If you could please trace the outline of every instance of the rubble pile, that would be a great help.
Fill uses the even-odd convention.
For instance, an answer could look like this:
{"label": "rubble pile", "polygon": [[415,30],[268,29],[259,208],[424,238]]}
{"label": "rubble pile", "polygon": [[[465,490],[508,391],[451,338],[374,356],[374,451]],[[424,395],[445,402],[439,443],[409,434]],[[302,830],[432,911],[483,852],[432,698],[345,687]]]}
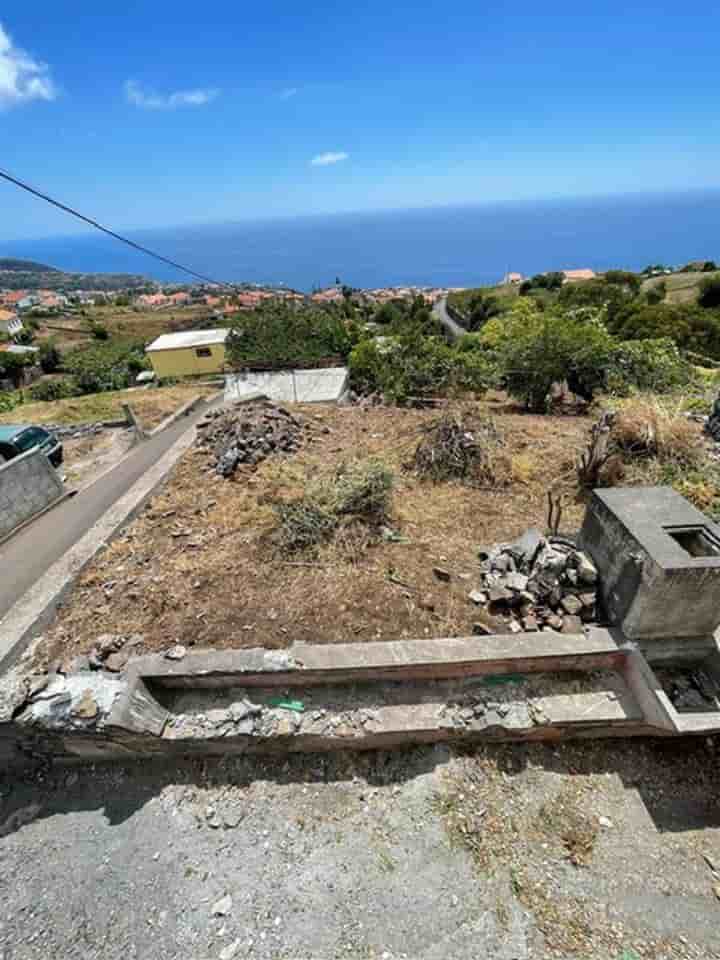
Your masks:
{"label": "rubble pile", "polygon": [[289,454],[299,449],[302,444],[304,432],[311,428],[301,418],[292,414],[288,410],[269,401],[260,400],[250,404],[241,404],[210,411],[198,425],[198,444],[211,452],[215,472],[223,477],[231,477],[241,464],[256,465],[272,454]]}
{"label": "rubble pile", "polygon": [[596,588],[598,573],[592,561],[569,540],[558,536],[545,537],[538,530],[529,529],[515,543],[495,545],[480,550],[481,578],[479,586],[468,594],[470,601],[486,609],[490,615],[505,620],[511,632],[534,631],[545,629],[569,633],[581,633],[583,624],[596,617]]}

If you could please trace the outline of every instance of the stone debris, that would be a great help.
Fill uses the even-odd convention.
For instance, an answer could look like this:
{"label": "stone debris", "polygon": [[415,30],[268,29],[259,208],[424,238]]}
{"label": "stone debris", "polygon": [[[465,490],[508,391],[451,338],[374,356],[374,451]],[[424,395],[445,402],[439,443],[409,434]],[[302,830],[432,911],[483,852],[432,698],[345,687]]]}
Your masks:
{"label": "stone debris", "polygon": [[165,652],[164,657],[169,660],[180,661],[186,656],[187,652],[186,648],[180,644],[176,644]]}
{"label": "stone debris", "polygon": [[215,903],[212,907],[212,915],[216,917],[223,917],[228,915],[231,913],[233,904],[232,897],[228,894],[227,894]]}
{"label": "stone debris", "polygon": [[69,673],[81,672],[86,669],[99,670],[106,670],[119,674],[124,669],[133,653],[133,649],[143,644],[145,637],[141,634],[134,634],[128,637],[115,634],[103,634],[98,637],[87,658],[76,658],[63,666],[63,671]]}
{"label": "stone debris", "polygon": [[[545,537],[539,530],[529,529],[515,543],[494,545],[480,549],[479,554],[481,569],[480,582],[468,595],[469,602],[484,607],[491,616],[502,618],[509,632],[550,630],[567,633],[581,632],[584,624],[596,618],[596,586],[598,573],[590,558],[567,539],[553,536]],[[475,633],[498,632],[487,629],[487,625],[478,622]]]}
{"label": "stone debris", "polygon": [[255,466],[272,454],[290,454],[298,450],[303,442],[305,432],[312,429],[311,425],[282,407],[265,400],[258,400],[251,403],[239,404],[210,411],[198,425],[198,445],[210,453],[213,467],[216,473],[223,477],[231,477],[241,464]]}

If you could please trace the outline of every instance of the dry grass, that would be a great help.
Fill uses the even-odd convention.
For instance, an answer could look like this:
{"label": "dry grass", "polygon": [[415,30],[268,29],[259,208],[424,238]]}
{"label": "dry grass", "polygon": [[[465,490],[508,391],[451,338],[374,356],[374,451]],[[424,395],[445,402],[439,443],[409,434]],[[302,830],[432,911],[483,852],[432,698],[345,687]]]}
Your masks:
{"label": "dry grass", "polygon": [[51,402],[39,402],[24,404],[11,411],[0,414],[0,423],[23,423],[71,425],[90,423],[123,418],[122,403],[129,403],[145,427],[152,429],[181,405],[196,396],[207,396],[216,391],[216,387],[208,387],[189,384],[147,389],[132,389],[94,394]]}
{"label": "dry grass", "polygon": [[[566,496],[566,523],[579,528],[583,512],[571,469],[588,420],[497,413],[498,425],[506,435],[508,456],[521,459],[524,479],[501,489],[478,489],[459,484],[429,484],[402,470],[426,425],[436,414],[419,410],[313,407],[300,410],[320,427],[293,457],[266,460],[255,469],[241,467],[232,481],[220,478],[208,467],[206,453],[192,449],[178,465],[172,478],[121,536],[87,567],[46,637],[43,658],[90,650],[99,632],[143,633],[147,651],[178,642],[218,648],[263,646],[276,649],[297,641],[324,643],[470,634],[478,613],[466,596],[475,585],[478,543],[513,539],[529,526],[545,526],[547,486],[553,482]],[[320,547],[313,561],[287,562],[269,557],[266,538],[277,523],[273,503],[298,499],[314,482],[343,464],[379,457],[396,476],[391,534],[367,549],[364,544],[342,542],[359,536],[357,528],[349,527],[340,538]],[[439,582],[432,573],[433,565],[447,566],[453,576],[449,584]]]}
{"label": "dry grass", "polygon": [[696,425],[683,416],[669,410],[657,400],[639,398],[626,403],[618,410],[612,430],[612,441],[625,458],[646,457],[666,461],[670,461],[687,466],[697,466],[705,458],[706,453]]}

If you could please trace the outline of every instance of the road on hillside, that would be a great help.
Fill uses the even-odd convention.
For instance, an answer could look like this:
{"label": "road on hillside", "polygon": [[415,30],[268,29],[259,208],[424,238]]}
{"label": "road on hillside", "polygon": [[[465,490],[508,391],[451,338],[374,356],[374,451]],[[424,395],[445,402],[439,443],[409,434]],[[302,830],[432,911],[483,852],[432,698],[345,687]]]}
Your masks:
{"label": "road on hillside", "polygon": [[464,335],[467,331],[455,321],[450,316],[447,309],[447,297],[443,297],[436,302],[433,308],[433,315],[441,322],[452,339],[455,340]]}
{"label": "road on hillside", "polygon": [[202,403],[192,414],[136,447],[118,464],[75,497],[60,504],[30,524],[0,547],[0,621],[20,597],[69,549],[92,527],[94,523],[149,470],[183,433],[197,422],[208,409],[207,403]]}

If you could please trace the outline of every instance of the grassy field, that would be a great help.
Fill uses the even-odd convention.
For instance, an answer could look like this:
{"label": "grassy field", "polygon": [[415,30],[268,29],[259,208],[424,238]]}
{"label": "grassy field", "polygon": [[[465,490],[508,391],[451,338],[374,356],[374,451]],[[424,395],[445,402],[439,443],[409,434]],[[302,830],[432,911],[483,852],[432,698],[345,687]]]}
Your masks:
{"label": "grassy field", "polygon": [[0,413],[0,423],[26,423],[41,424],[48,423],[64,425],[82,424],[123,418],[122,403],[129,403],[146,427],[153,428],[183,403],[195,396],[208,396],[218,388],[187,384],[160,388],[136,389],[95,394],[65,399],[54,402],[39,402],[24,404],[12,411]]}
{"label": "grassy field", "polygon": [[651,278],[643,282],[641,289],[644,292],[656,286],[661,283],[665,283],[667,291],[665,299],[665,303],[674,303],[679,304],[696,302],[700,285],[707,277],[720,278],[720,272],[691,272]]}

